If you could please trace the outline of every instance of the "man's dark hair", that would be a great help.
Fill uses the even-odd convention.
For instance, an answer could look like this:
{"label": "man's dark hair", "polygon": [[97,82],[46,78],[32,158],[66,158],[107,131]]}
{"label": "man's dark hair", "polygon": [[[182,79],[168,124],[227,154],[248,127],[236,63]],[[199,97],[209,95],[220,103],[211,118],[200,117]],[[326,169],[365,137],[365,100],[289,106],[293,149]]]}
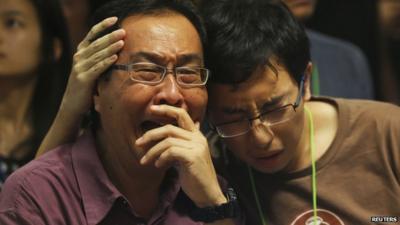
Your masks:
{"label": "man's dark hair", "polygon": [[287,7],[281,1],[265,0],[212,0],[204,2],[201,9],[206,26],[208,35],[208,45],[205,49],[205,53],[206,64],[213,73],[211,77],[212,82],[232,84],[236,84],[247,80],[258,67],[263,66],[269,66],[274,70],[270,62],[271,58],[276,58],[277,62],[285,67],[295,80],[299,83],[310,59],[309,46],[309,42],[303,27],[293,16]]}
{"label": "man's dark hair", "polygon": [[93,16],[92,22],[92,26],[109,17],[115,16],[119,18],[118,23],[98,36],[104,35],[120,28],[121,22],[126,18],[130,16],[139,14],[146,15],[153,15],[162,14],[169,11],[175,12],[180,14],[187,18],[193,25],[197,31],[200,37],[203,47],[206,43],[206,34],[204,26],[201,18],[196,8],[190,0],[114,0],[104,5],[95,12]]}

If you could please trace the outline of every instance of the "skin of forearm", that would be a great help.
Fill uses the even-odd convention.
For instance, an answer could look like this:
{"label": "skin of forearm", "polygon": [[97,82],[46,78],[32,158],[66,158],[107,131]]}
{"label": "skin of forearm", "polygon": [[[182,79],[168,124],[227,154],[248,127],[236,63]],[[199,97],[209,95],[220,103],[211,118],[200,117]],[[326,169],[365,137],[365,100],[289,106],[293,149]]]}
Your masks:
{"label": "skin of forearm", "polygon": [[62,144],[69,143],[74,141],[79,131],[80,126],[83,115],[76,115],[76,113],[70,112],[68,110],[61,107],[53,123],[41,144],[35,156],[38,157],[50,150]]}

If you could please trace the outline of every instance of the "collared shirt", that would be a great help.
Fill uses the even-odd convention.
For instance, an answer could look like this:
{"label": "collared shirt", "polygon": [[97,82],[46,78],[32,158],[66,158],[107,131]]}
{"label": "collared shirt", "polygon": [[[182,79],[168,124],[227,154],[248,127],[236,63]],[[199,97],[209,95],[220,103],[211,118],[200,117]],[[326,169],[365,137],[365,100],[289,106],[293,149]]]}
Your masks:
{"label": "collared shirt", "polygon": [[138,225],[142,224],[155,225],[171,224],[176,225],[198,225],[202,223],[192,221],[185,212],[187,198],[183,193],[178,182],[173,182],[161,196],[159,205],[149,220],[145,220],[137,216],[126,199],[111,182],[106,173],[99,158],[92,135],[86,134],[73,144],[61,146],[24,166],[8,178],[0,195],[0,225],[17,225],[31,224],[40,225],[44,224],[55,225],[59,224],[78,225],[93,225],[97,224],[106,225]]}
{"label": "collared shirt", "polygon": [[30,157],[27,158],[22,160],[4,157],[0,156],[0,192],[5,181],[8,176],[31,160],[33,159]]}

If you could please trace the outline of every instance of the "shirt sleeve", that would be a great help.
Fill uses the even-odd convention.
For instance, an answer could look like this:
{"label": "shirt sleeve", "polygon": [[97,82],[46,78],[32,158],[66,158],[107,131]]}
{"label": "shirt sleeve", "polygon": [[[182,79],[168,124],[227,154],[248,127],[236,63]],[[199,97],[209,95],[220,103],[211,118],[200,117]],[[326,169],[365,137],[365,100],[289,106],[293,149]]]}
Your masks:
{"label": "shirt sleeve", "polygon": [[42,225],[47,224],[42,217],[41,213],[37,206],[34,196],[30,192],[31,188],[27,185],[24,179],[20,179],[20,176],[16,174],[12,174],[7,180],[0,194],[0,225]]}
{"label": "shirt sleeve", "polygon": [[398,183],[400,183],[400,107],[396,106],[393,112],[388,111],[386,115],[393,115],[392,119],[389,123],[390,128],[389,131],[390,131],[387,136],[386,139],[389,143],[388,142],[389,153],[393,161],[394,167],[393,165],[394,174],[396,175]]}
{"label": "shirt sleeve", "polygon": [[15,210],[7,210],[9,211],[0,212],[0,224],[3,225],[43,225],[46,223],[39,218],[37,214],[32,214],[28,212],[26,212]]}

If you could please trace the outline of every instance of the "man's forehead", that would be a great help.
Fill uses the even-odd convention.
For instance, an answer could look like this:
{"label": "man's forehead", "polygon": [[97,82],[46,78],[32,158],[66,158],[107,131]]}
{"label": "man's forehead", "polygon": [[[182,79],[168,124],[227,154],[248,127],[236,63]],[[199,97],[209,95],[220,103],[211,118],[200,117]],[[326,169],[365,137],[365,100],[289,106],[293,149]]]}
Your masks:
{"label": "man's forehead", "polygon": [[223,92],[234,94],[246,93],[253,92],[261,83],[265,87],[264,91],[268,92],[272,89],[274,89],[277,84],[279,79],[278,74],[274,72],[270,69],[266,68],[265,70],[258,69],[252,73],[248,79],[244,81],[237,83],[230,84],[220,83],[210,83],[210,89],[220,90],[224,90]]}
{"label": "man's forehead", "polygon": [[249,85],[244,86],[240,86],[234,89],[231,84],[209,84],[209,90],[211,95],[211,99],[220,100],[221,103],[226,102],[230,104],[234,103],[243,104],[247,102],[262,98],[264,100],[270,99],[277,95],[279,88],[275,85],[261,85],[263,84],[253,86]]}
{"label": "man's forehead", "polygon": [[[162,54],[155,51],[137,51],[139,52],[121,53],[120,56],[129,60],[129,62],[152,61],[150,62],[161,62],[165,60],[165,55]],[[183,53],[176,56],[176,60],[184,64],[189,62],[202,64],[203,60],[202,55],[192,53],[188,53],[188,54]]]}
{"label": "man's forehead", "polygon": [[[129,15],[123,19],[121,23],[121,27],[125,29],[130,29],[141,28],[141,30],[151,30],[158,25],[156,24],[167,21],[172,18],[177,19],[177,18],[181,19],[186,20],[191,24],[187,18],[183,15],[177,12],[169,10],[161,10],[153,13],[140,13]],[[177,26],[181,25],[180,24],[175,22],[175,24],[170,24],[170,27]],[[145,26],[140,26],[143,25]]]}
{"label": "man's forehead", "polygon": [[[284,65],[281,64],[276,57],[270,57],[267,64],[257,66],[255,70],[249,74],[249,77],[245,80],[241,82],[235,83],[210,83],[209,87],[213,87],[212,86],[228,90],[233,93],[240,93],[251,92],[254,87],[258,87],[263,86],[266,90],[279,88],[280,89],[286,89],[290,87],[294,80]],[[230,76],[227,73],[226,76]]]}
{"label": "man's forehead", "polygon": [[237,107],[248,104],[256,103],[258,106],[270,102],[275,102],[283,96],[288,95],[292,89],[296,87],[293,83],[291,78],[287,72],[278,71],[278,74],[272,73],[266,73],[257,75],[253,78],[241,83],[236,86],[229,84],[221,84],[211,83],[208,88],[211,98],[210,96],[211,103],[222,105],[236,105]]}
{"label": "man's forehead", "polygon": [[124,60],[129,60],[130,62],[144,60],[154,62],[175,60],[174,61],[183,63],[190,62],[202,64],[203,60],[203,53],[200,38],[195,28],[187,18],[177,13],[165,13],[163,14],[133,15],[128,17],[122,21],[121,27],[126,30],[125,45],[120,54],[124,56]]}

